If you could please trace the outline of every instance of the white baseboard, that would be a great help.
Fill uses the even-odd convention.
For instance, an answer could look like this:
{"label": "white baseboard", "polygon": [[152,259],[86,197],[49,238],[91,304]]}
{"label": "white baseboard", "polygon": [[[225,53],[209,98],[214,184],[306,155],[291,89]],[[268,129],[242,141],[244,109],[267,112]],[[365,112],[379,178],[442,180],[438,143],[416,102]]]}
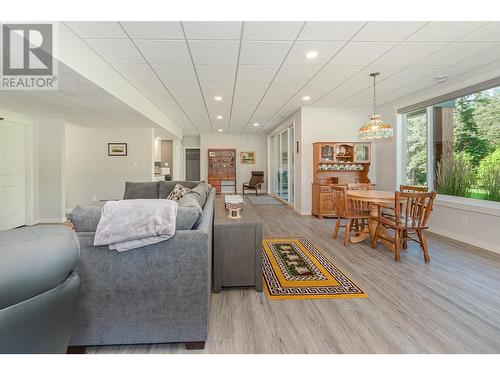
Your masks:
{"label": "white baseboard", "polygon": [[37,220],[38,222],[38,224],[60,224],[66,222],[66,217],[62,217],[64,218],[41,218]]}
{"label": "white baseboard", "polygon": [[478,247],[490,251],[500,254],[500,246],[490,243],[479,240],[463,235],[434,227],[428,229],[428,231],[445,237]]}
{"label": "white baseboard", "polygon": [[305,216],[309,216],[311,215],[311,211],[303,210],[298,209],[300,208],[294,207],[294,211],[301,215]]}

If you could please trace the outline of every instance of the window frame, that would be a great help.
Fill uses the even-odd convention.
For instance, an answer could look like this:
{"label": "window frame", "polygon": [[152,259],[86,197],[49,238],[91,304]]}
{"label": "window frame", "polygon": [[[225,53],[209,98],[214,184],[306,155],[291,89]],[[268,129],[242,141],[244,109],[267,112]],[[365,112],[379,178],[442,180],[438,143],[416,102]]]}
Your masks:
{"label": "window frame", "polygon": [[[407,123],[405,117],[406,114],[421,110],[425,110],[427,115],[427,184],[429,191],[435,191],[435,173],[434,166],[435,156],[433,151],[434,145],[434,129],[433,106],[448,100],[455,100],[462,97],[474,94],[500,86],[500,77],[499,77],[470,86],[420,102],[402,107],[396,107],[397,125],[396,152],[396,189],[406,181],[406,159],[405,140]],[[439,205],[497,216],[500,216],[500,202],[491,201],[482,199],[441,194],[437,193],[436,204]]]}

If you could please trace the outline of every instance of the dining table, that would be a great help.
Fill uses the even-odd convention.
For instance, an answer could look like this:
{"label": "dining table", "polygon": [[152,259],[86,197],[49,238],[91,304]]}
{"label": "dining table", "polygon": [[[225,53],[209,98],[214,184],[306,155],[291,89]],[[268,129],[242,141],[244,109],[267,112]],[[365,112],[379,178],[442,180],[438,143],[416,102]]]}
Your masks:
{"label": "dining table", "polygon": [[[371,190],[347,190],[347,197],[350,199],[369,203],[370,211],[370,216],[374,219],[370,219],[367,227],[363,228],[359,233],[351,237],[351,243],[358,243],[363,241],[368,238],[372,239],[375,234],[376,226],[377,228],[378,207],[389,207],[393,208],[395,204],[395,191]],[[389,240],[390,236],[389,236],[385,227],[381,226],[379,234],[379,242],[382,242],[389,250],[394,251],[394,243]]]}

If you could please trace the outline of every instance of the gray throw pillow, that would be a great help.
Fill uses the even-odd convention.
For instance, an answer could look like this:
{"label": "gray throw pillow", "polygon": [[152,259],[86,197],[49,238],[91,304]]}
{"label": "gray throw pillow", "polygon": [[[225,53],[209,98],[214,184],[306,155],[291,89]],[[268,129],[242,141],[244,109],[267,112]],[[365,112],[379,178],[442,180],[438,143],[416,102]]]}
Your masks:
{"label": "gray throw pillow", "polygon": [[197,227],[202,220],[202,210],[197,198],[196,199],[197,194],[187,194],[178,201],[178,211],[176,221],[176,230],[189,230]]}
{"label": "gray throw pillow", "polygon": [[72,211],[70,215],[70,221],[74,224],[76,232],[95,232],[101,216],[102,207],[95,205],[77,205]]}
{"label": "gray throw pillow", "polygon": [[207,184],[203,182],[191,189],[191,191],[187,194],[195,194],[199,196],[199,202],[201,207],[203,208],[205,204],[211,187]]}
{"label": "gray throw pillow", "polygon": [[125,186],[124,199],[158,199],[159,187],[158,182],[129,182],[127,181]]}

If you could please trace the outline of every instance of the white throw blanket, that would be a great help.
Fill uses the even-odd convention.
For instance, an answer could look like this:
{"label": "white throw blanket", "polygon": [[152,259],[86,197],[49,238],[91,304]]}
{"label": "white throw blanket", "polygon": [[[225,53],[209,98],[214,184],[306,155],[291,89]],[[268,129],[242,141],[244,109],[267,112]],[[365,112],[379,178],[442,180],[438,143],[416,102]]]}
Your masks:
{"label": "white throw blanket", "polygon": [[124,251],[133,249],[164,241],[174,236],[175,232],[178,203],[172,200],[164,199],[130,199],[132,200],[109,201],[105,203],[101,213],[101,217],[96,230],[94,241],[94,246],[98,246],[109,245],[109,249],[114,249],[118,251]]}

